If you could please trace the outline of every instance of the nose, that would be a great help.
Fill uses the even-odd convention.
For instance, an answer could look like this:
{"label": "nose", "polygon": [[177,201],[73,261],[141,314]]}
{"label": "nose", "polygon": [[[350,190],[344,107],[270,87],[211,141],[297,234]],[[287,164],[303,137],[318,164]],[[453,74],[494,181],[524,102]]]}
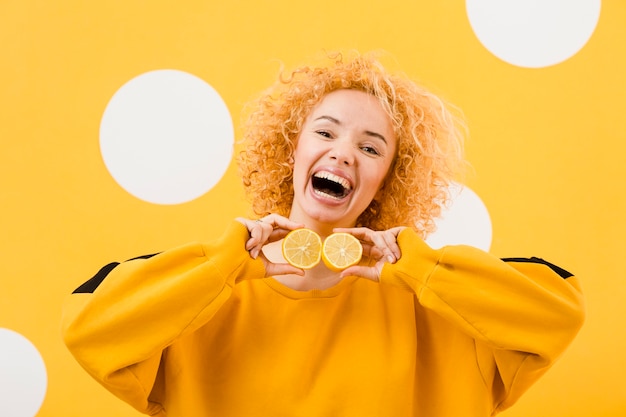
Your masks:
{"label": "nose", "polygon": [[329,154],[330,158],[337,161],[340,164],[347,165],[349,166],[354,164],[355,160],[355,150],[354,146],[351,141],[347,140],[336,139],[332,144]]}

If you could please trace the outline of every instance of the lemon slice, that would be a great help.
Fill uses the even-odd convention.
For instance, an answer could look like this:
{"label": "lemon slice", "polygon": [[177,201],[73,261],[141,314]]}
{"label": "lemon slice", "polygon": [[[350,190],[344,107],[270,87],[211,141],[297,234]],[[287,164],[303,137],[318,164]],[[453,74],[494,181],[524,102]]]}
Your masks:
{"label": "lemon slice", "polygon": [[292,231],[287,234],[283,240],[282,245],[282,254],[286,261],[293,266],[303,269],[308,269],[312,268],[320,262],[322,242],[320,237],[315,231],[305,228],[301,228]]}
{"label": "lemon slice", "polygon": [[356,264],[361,260],[363,249],[361,243],[357,238],[350,234],[341,232],[343,233],[334,233],[328,236],[324,241],[322,248],[322,259],[328,268],[334,271],[338,272]]}

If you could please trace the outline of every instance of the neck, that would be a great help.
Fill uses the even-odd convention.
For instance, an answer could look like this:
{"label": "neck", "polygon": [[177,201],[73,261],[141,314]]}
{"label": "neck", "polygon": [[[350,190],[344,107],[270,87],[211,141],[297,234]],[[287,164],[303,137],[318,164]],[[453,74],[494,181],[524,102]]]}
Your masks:
{"label": "neck", "polygon": [[306,228],[308,228],[314,231],[319,234],[322,240],[323,240],[328,236],[333,233],[335,228],[348,228],[355,227],[355,222],[333,222],[331,223],[315,219],[308,217],[298,216],[293,214],[289,216],[289,219],[297,223],[304,224]]}

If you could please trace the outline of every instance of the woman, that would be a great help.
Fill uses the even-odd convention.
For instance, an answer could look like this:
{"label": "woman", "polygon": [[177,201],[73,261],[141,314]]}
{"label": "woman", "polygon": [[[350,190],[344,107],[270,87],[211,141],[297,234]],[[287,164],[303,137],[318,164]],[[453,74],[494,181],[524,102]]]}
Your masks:
{"label": "woman", "polygon": [[[242,176],[258,219],[237,218],[221,237],[106,266],[68,297],[63,316],[64,341],[82,366],[105,387],[143,413],[160,416],[490,416],[510,406],[564,351],[582,324],[584,313],[578,281],[571,274],[539,258],[499,259],[466,245],[433,250],[423,242],[447,197],[446,188],[461,165],[459,125],[438,98],[403,77],[388,73],[373,57],[357,55],[349,58],[338,57],[328,66],[298,68],[258,99],[246,125],[245,148],[240,159]],[[361,239],[367,256],[362,263],[336,274],[321,264],[305,272],[285,263],[280,248],[281,239],[291,230],[306,226],[324,237],[335,231],[346,231]]]}

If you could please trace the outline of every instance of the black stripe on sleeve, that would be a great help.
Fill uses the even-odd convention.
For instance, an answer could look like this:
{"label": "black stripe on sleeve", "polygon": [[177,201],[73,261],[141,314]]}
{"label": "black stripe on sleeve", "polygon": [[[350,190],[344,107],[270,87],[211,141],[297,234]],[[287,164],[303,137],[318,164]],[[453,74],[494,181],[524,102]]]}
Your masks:
{"label": "black stripe on sleeve", "polygon": [[552,269],[556,273],[563,278],[566,279],[574,275],[573,274],[551,263],[540,258],[534,257],[529,258],[501,258],[505,262],[517,262],[536,263],[545,265]]}
{"label": "black stripe on sleeve", "polygon": [[[117,262],[113,262],[106,265],[99,270],[94,276],[74,290],[72,294],[81,293],[93,293],[109,274],[113,270],[121,263]],[[145,255],[129,259],[126,262],[139,259],[147,259],[153,257],[159,253],[154,253],[156,254]]]}
{"label": "black stripe on sleeve", "polygon": [[157,253],[145,255],[140,256],[129,259],[126,262],[139,259],[148,259],[154,256],[159,254],[160,252]]}
{"label": "black stripe on sleeve", "polygon": [[114,262],[108,264],[103,267],[90,279],[73,291],[73,293],[93,293],[96,289],[108,275],[112,270],[120,264],[119,262]]}

